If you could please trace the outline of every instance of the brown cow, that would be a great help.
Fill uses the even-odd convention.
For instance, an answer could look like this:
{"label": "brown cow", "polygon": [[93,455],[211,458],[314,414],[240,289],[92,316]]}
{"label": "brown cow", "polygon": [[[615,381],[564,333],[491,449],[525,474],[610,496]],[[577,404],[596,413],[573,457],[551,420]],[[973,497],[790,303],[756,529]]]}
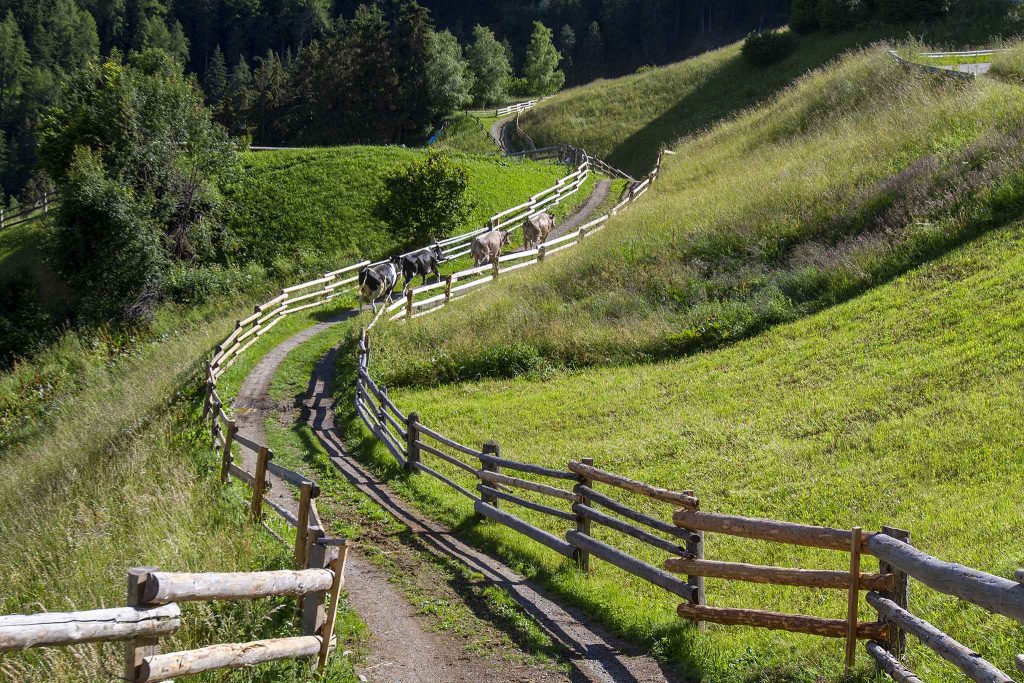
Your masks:
{"label": "brown cow", "polygon": [[536,247],[544,243],[554,227],[555,217],[550,212],[531,216],[526,220],[523,226],[524,242],[524,249],[528,250]]}
{"label": "brown cow", "polygon": [[477,266],[488,263],[494,258],[501,256],[502,247],[509,243],[509,231],[498,230],[483,233],[475,237],[471,245],[471,251]]}

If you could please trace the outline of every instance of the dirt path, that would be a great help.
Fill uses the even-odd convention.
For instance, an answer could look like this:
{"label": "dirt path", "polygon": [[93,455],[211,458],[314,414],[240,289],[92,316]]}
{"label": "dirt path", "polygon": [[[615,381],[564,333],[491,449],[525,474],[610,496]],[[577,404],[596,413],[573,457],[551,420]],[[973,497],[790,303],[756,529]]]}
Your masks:
{"label": "dirt path", "polygon": [[[425,518],[347,453],[339,430],[335,427],[331,387],[336,361],[336,351],[332,351],[317,363],[306,404],[309,409],[308,422],[329,454],[330,460],[348,481],[409,528],[417,544],[435,553],[461,562],[493,584],[506,590],[550,637],[566,649],[572,668],[570,680],[607,683],[660,682],[679,680],[660,666],[654,659],[608,634],[576,610],[564,608],[555,602],[549,594],[502,563],[467,545],[443,526]],[[426,680],[449,680],[443,676]],[[499,680],[492,677],[473,680]]]}
{"label": "dirt path", "polygon": [[[502,656],[498,646],[479,653],[467,646],[468,636],[433,629],[384,569],[371,561],[358,547],[350,558],[349,601],[371,631],[368,660],[359,672],[365,680],[382,683],[434,683],[439,681],[550,682],[564,680],[610,683],[678,681],[651,657],[608,635],[577,611],[561,607],[548,594],[500,562],[468,546],[443,527],[426,519],[348,455],[335,425],[331,391],[337,351],[331,351],[316,364],[304,403],[304,415],[342,477],[409,529],[403,545],[393,539],[379,538],[386,548],[366,548],[387,554],[404,554],[405,574],[415,574],[419,581],[448,601],[466,600],[469,611],[481,619],[479,606],[470,605],[467,597],[441,585],[445,580],[414,557],[422,553],[460,564],[480,578],[479,583],[503,588],[556,646],[571,668],[568,675],[522,656]],[[254,471],[258,444],[265,443],[265,418],[293,410],[295,405],[275,405],[268,395],[273,377],[290,352],[321,333],[356,316],[356,311],[347,311],[289,337],[263,357],[245,379],[234,402],[241,454],[239,465],[249,472]],[[563,235],[588,219],[608,194],[611,181],[600,181],[589,201],[555,230]],[[285,482],[271,475],[270,499],[293,514],[298,507],[293,492]],[[477,629],[500,631],[498,626],[482,622]]]}
{"label": "dirt path", "polygon": [[514,117],[497,120],[493,123],[490,130],[490,134],[495,143],[504,154],[509,155],[515,152],[512,147],[511,136],[511,128],[514,123]]}
{"label": "dirt path", "polygon": [[586,203],[582,207],[560,224],[553,229],[548,239],[554,239],[562,236],[577,229],[589,220],[609,194],[612,186],[612,180],[603,179],[598,181],[593,192]]}

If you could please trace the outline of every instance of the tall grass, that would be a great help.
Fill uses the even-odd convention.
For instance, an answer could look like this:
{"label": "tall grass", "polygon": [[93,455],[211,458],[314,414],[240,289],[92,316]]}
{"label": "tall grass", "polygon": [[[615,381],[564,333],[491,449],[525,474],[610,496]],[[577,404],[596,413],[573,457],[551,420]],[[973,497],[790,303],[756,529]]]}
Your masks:
{"label": "tall grass", "polygon": [[810,74],[769,104],[680,144],[666,160],[660,181],[640,203],[611,222],[606,232],[583,248],[493,287],[486,296],[470,299],[416,325],[382,328],[375,341],[384,362],[382,379],[386,384],[425,384],[536,371],[658,359],[718,347],[849,298],[973,236],[1024,213],[1024,91],[990,80],[967,84],[901,69],[879,48],[854,53],[832,67]]}
{"label": "tall grass", "polygon": [[[11,429],[0,460],[0,575],[4,578],[0,599],[0,613],[81,610],[123,605],[127,568],[153,564],[169,571],[247,571],[284,568],[290,565],[290,553],[245,519],[240,488],[221,486],[206,426],[200,419],[199,379],[202,359],[235,318],[223,312],[213,317],[180,315],[164,336],[136,345],[119,355],[83,346],[73,337],[4,379],[4,391],[11,397],[33,369],[49,383],[49,393],[21,428]],[[235,604],[188,605],[180,634],[163,642],[164,651],[293,634],[294,600]],[[101,645],[30,651],[0,660],[0,680],[81,682],[117,678],[123,666],[123,646]],[[200,681],[297,681],[310,679],[301,663],[287,663],[244,673],[209,675]],[[350,667],[338,657],[328,680],[351,681]],[[359,630],[346,614],[342,638],[350,640]]]}
{"label": "tall grass", "polygon": [[1000,45],[1001,50],[986,58],[991,64],[989,75],[1019,86],[1024,84],[1024,41],[1017,40]]}

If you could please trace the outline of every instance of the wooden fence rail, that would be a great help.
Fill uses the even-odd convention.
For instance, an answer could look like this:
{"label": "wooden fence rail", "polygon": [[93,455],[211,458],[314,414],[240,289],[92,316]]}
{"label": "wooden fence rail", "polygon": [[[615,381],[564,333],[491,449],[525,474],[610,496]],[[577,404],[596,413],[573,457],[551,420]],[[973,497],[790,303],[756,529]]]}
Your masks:
{"label": "wooden fence rail", "polygon": [[[242,668],[284,659],[318,657],[312,668],[324,668],[332,643],[338,600],[343,585],[348,543],[342,539],[321,539],[320,547],[334,546],[339,549],[321,567],[307,570],[236,573],[170,573],[147,567],[134,568],[128,572],[128,607],[75,612],[0,616],[0,653],[31,648],[125,641],[125,680],[131,683],[150,683],[222,669]],[[302,636],[237,644],[219,644],[189,651],[159,654],[159,640],[177,632],[181,625],[180,601],[242,600],[286,596],[309,600],[312,595],[320,595],[322,619],[303,625],[305,632]],[[323,610],[324,595],[328,606]]]}

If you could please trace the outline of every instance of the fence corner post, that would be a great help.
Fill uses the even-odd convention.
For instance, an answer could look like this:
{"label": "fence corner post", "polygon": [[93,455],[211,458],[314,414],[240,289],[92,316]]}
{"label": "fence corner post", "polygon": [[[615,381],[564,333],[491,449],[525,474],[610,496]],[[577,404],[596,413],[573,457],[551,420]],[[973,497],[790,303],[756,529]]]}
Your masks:
{"label": "fence corner post", "polygon": [[234,420],[228,422],[227,432],[225,436],[225,443],[223,448],[222,457],[221,479],[222,483],[227,483],[230,471],[230,467],[233,462],[232,446],[234,438],[237,432],[237,426]]}
{"label": "fence corner post", "polygon": [[[139,680],[139,669],[145,657],[159,654],[159,638],[151,636],[142,636],[127,640],[125,647],[125,680],[130,683],[134,683]],[[144,596],[146,585],[146,581],[150,573],[157,571],[157,567],[147,566],[128,569],[127,584],[127,606],[137,607],[145,604]]]}
{"label": "fence corner post", "polygon": [[344,575],[350,548],[349,540],[344,540],[338,547],[337,555],[331,559],[329,565],[333,575],[332,588],[331,586],[325,618],[321,631],[321,646],[316,669],[322,671],[325,667],[333,637],[341,589],[344,585]]}
{"label": "fence corner post", "polygon": [[[703,531],[688,530],[685,546],[685,550],[695,559],[701,560],[705,558],[705,535]],[[689,602],[695,605],[706,605],[705,580],[703,576],[687,576],[687,581],[693,588],[693,594]],[[695,622],[699,631],[706,631],[706,623],[702,621]],[[685,491],[692,496],[694,491]]]}
{"label": "fence corner post", "polygon": [[[903,609],[909,609],[909,576],[886,562],[879,560],[879,574],[891,574],[895,576],[895,583],[892,591],[880,591],[883,597],[890,599]],[[906,655],[906,633],[900,629],[894,624],[882,617],[882,622],[887,624],[889,629],[889,635],[885,644],[890,653],[898,659],[903,660]],[[883,525],[881,532],[909,545],[911,541],[911,535],[909,531]]]}
{"label": "fence corner post", "polygon": [[[501,448],[499,444],[493,441],[487,441],[481,448],[483,454],[497,458],[501,458]],[[496,473],[500,473],[500,465],[481,458],[481,469],[485,471]],[[492,494],[482,493],[481,497],[481,501],[496,508],[499,507],[499,500]],[[477,518],[482,519],[481,515],[477,514]],[[495,484],[494,488],[498,488]]]}
{"label": "fence corner post", "polygon": [[410,473],[418,473],[419,471],[416,466],[421,460],[421,454],[419,444],[419,417],[418,413],[414,412],[409,414],[407,421],[407,428],[406,435],[407,439],[406,462],[406,471]]}
{"label": "fence corner post", "polygon": [[[574,559],[579,569],[588,573],[590,572],[590,554],[579,548],[574,549]],[[594,481],[582,475],[577,475],[578,485],[576,488],[577,496],[577,502],[582,505],[588,505],[588,500],[585,495],[579,491],[579,486],[592,487]],[[591,532],[591,523],[590,519],[578,513],[576,519],[576,531],[581,534],[589,536]],[[581,461],[584,465],[593,467],[594,463],[593,458],[583,458]]]}
{"label": "fence corner post", "polygon": [[263,516],[262,505],[266,488],[267,464],[272,458],[271,452],[266,446],[262,446],[259,450],[257,457],[257,461],[254,479],[252,500],[250,510],[250,516],[253,521],[257,522],[262,521]]}
{"label": "fence corner post", "polygon": [[[326,591],[319,591],[301,595],[300,602],[302,635],[313,636],[319,635],[325,622],[326,617],[324,602]],[[326,537],[322,530],[311,530],[309,541],[309,560],[307,569],[320,569],[329,568],[332,557],[330,552],[334,549],[320,542]]]}

